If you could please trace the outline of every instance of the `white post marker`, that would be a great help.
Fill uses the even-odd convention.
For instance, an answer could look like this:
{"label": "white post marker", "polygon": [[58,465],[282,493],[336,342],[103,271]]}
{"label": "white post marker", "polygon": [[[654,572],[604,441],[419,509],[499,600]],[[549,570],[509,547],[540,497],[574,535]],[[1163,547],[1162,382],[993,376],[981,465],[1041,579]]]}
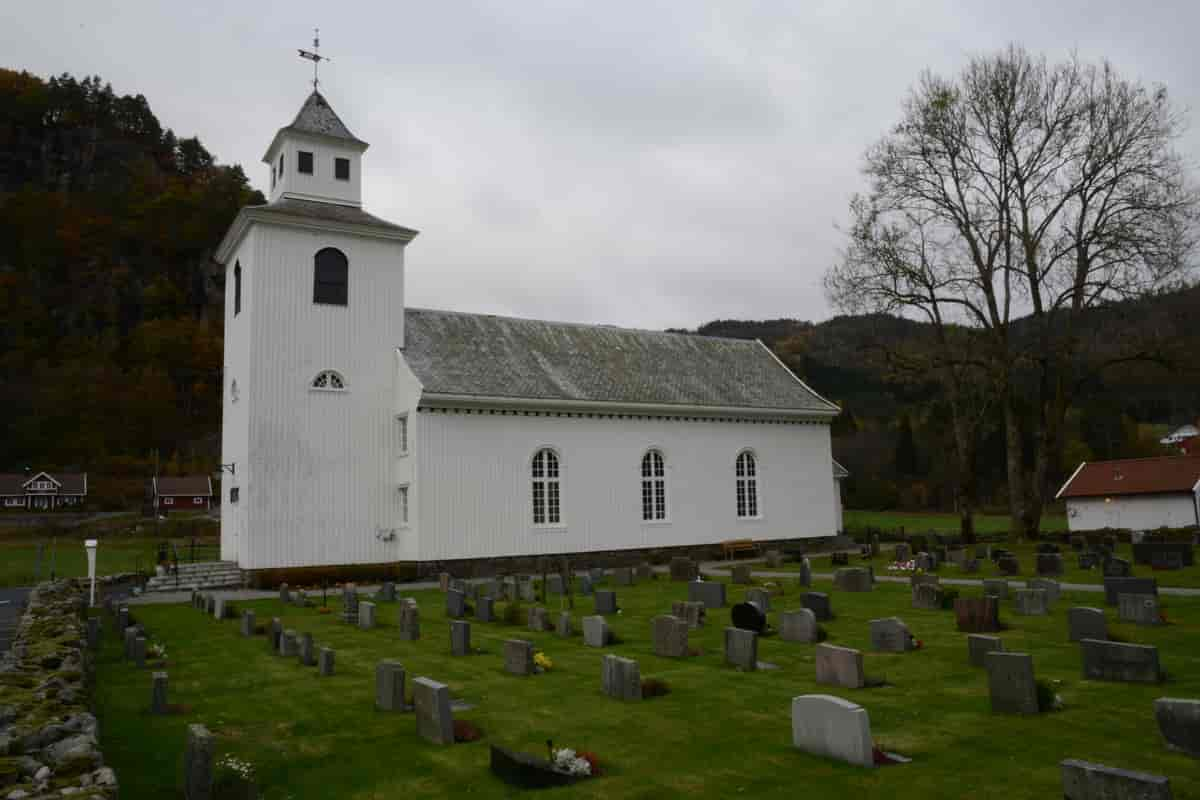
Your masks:
{"label": "white post marker", "polygon": [[98,544],[98,540],[94,539],[90,539],[85,541],[84,545],[87,551],[88,569],[88,574],[90,581],[90,598],[89,607],[95,607],[96,573],[96,552]]}

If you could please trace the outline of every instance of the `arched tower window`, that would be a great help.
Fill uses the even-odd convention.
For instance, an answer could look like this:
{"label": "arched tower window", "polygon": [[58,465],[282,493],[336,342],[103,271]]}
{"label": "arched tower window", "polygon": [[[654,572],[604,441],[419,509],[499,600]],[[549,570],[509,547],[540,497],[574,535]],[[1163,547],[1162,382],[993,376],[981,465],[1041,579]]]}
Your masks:
{"label": "arched tower window", "polygon": [[743,451],[737,457],[735,470],[736,476],[736,510],[738,519],[751,519],[759,517],[758,475],[756,459],[753,453],[749,451]]}
{"label": "arched tower window", "polygon": [[666,500],[665,459],[659,450],[653,449],[646,452],[641,462],[641,483],[642,515],[643,521],[661,521],[666,519]]}
{"label": "arched tower window", "polygon": [[561,523],[561,474],[559,458],[555,452],[547,447],[536,452],[532,462],[532,501],[533,521],[534,525],[555,525]]}
{"label": "arched tower window", "polygon": [[311,383],[311,388],[330,391],[342,391],[346,389],[346,384],[344,379],[338,372],[331,370],[323,370],[316,375]]}
{"label": "arched tower window", "polygon": [[324,248],[316,253],[314,260],[314,303],[346,306],[348,302],[348,260],[344,253],[335,248]]}
{"label": "arched tower window", "polygon": [[241,305],[242,270],[240,266],[240,262],[235,262],[234,277],[234,312],[235,316],[240,313]]}

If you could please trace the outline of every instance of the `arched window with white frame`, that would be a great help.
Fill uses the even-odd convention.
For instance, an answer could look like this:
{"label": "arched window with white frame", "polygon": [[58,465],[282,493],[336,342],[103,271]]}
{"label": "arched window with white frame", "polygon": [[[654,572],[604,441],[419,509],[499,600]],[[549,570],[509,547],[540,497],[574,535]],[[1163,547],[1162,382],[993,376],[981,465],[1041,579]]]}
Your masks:
{"label": "arched window with white frame", "polygon": [[341,374],[333,370],[323,370],[316,375],[312,380],[310,388],[315,390],[330,391],[346,391],[346,384],[345,380]]}
{"label": "arched window with white frame", "polygon": [[641,481],[642,515],[643,521],[663,521],[667,519],[665,460],[660,450],[652,449],[645,453],[641,462]]}
{"label": "arched window with white frame", "polygon": [[758,469],[755,455],[751,451],[747,450],[738,454],[735,467],[736,483],[736,503],[737,519],[754,519],[759,517]]}
{"label": "arched window with white frame", "polygon": [[532,508],[534,525],[561,525],[561,467],[559,458],[556,452],[549,448],[542,448],[535,453],[531,466],[532,484]]}

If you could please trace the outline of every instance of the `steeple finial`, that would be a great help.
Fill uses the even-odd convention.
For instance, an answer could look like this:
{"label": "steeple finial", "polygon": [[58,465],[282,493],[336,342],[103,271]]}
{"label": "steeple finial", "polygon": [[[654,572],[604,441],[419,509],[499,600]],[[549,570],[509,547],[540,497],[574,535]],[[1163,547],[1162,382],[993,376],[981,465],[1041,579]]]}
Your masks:
{"label": "steeple finial", "polygon": [[314,28],[313,49],[311,52],[303,49],[298,49],[299,57],[309,60],[313,62],[313,86],[314,92],[318,90],[319,81],[318,78],[318,71],[319,63],[323,61],[332,61],[328,57],[319,55],[320,40],[319,42],[319,28]]}

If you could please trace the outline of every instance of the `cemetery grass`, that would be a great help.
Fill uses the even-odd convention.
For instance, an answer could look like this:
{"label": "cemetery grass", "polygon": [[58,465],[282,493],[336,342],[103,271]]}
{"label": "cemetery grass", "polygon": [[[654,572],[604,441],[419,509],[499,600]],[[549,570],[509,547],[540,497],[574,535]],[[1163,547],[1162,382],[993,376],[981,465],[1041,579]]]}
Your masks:
{"label": "cemetery grass", "polygon": [[[920,534],[932,531],[942,533],[958,533],[960,529],[960,518],[957,514],[920,512],[849,510],[844,510],[843,521],[845,530],[852,534],[863,534],[868,526],[885,531],[895,531],[902,527],[909,534]],[[1005,514],[976,514],[975,519],[977,534],[991,536],[1008,534],[1011,518]],[[1067,530],[1066,514],[1043,514],[1041,530],[1055,532]]]}
{"label": "cemetery grass", "polygon": [[[443,595],[435,591],[415,592],[421,608],[422,640],[402,643],[396,633],[397,604],[379,604],[377,630],[360,631],[331,616],[266,600],[237,605],[254,609],[261,625],[274,617],[336,649],[336,675],[319,679],[315,669],[269,654],[263,636],[241,639],[238,620],[217,622],[186,605],[134,606],[135,615],[168,650],[171,703],[186,704],[186,713],[158,718],[148,714],[153,666],[141,672],[121,662],[119,644],[107,622],[97,664],[96,709],[106,761],[119,772],[123,799],[178,797],[186,725],[200,721],[216,733],[219,752],[252,762],[267,798],[512,797],[520,794],[490,774],[488,743],[544,754],[547,742],[597,753],[606,774],[568,788],[543,790],[543,797],[620,798],[684,797],[833,798],[872,795],[906,798],[1036,798],[1061,796],[1060,760],[1077,758],[1170,776],[1177,800],[1200,799],[1200,761],[1165,749],[1153,716],[1155,697],[1200,697],[1200,598],[1163,598],[1172,625],[1149,629],[1114,623],[1115,609],[1106,609],[1111,631],[1128,641],[1156,645],[1172,680],[1163,686],[1083,681],[1078,646],[1067,642],[1067,608],[1102,603],[1097,595],[1065,593],[1049,617],[1015,617],[1006,602],[1001,617],[1012,628],[1000,634],[1007,650],[1031,652],[1038,677],[1056,682],[1066,710],[1029,717],[990,714],[986,672],[967,664],[965,634],[956,632],[952,612],[912,610],[908,586],[881,583],[870,593],[831,592],[836,619],[824,624],[832,643],[864,650],[867,675],[887,680],[887,686],[855,691],[816,685],[813,645],[762,638],[758,656],[780,670],[741,673],[722,664],[722,634],[730,611],[717,609],[691,640],[703,653],[682,661],[653,656],[649,620],[686,596],[686,585],[661,578],[616,590],[623,612],[607,619],[624,642],[605,649],[585,648],[579,635],[567,640],[497,623],[472,623],[472,643],[486,653],[452,658]],[[791,748],[790,699],[808,693],[835,694],[867,708],[876,744],[914,759],[911,764],[868,770],[808,755]],[[452,696],[477,706],[454,714],[482,728],[483,740],[441,748],[416,737],[414,715],[378,712],[373,709],[375,664],[386,657],[402,661],[409,681],[424,675],[449,684]],[[667,680],[671,694],[639,703],[621,703],[600,693],[601,656],[610,651],[638,660],[642,677]],[[902,617],[924,648],[905,654],[870,654],[868,620],[893,615]],[[554,661],[550,673],[521,678],[503,672],[502,641],[507,638],[529,638]],[[800,587],[781,581],[785,594],[773,601],[772,623],[780,610],[800,607]],[[592,598],[576,598],[575,622],[592,611]],[[730,587],[730,601],[741,600],[743,587]]]}
{"label": "cemetery grass", "polygon": [[[97,551],[97,575],[109,575],[133,571],[137,566],[146,571],[154,566],[158,539],[110,537],[104,539]],[[36,582],[39,575],[39,549],[37,540],[7,536],[0,538],[0,586],[28,586]],[[48,542],[41,559],[40,580],[48,580],[52,566],[57,577],[85,577],[87,573],[87,559],[82,537],[72,536],[57,539],[53,544]]]}

